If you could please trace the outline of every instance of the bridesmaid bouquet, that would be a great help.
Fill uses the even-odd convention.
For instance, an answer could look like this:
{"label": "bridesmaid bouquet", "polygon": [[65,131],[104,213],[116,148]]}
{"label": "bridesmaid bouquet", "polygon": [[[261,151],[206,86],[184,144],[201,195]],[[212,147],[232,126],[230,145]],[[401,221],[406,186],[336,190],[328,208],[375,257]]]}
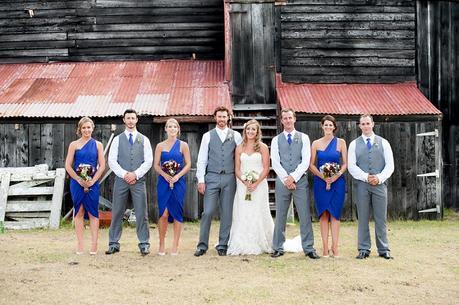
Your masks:
{"label": "bridesmaid bouquet", "polygon": [[[76,170],[77,175],[85,181],[89,181],[92,180],[92,176],[94,175],[95,171],[93,167],[91,165],[82,163],[83,164],[79,164]],[[86,193],[89,192],[89,188],[84,188],[84,192]]]}
{"label": "bridesmaid bouquet", "polygon": [[[241,175],[241,179],[244,181],[248,181],[250,183],[256,182],[259,178],[259,174],[256,172],[252,170],[250,170],[245,172]],[[245,201],[251,201],[252,199],[251,193],[246,191],[245,197]]]}
{"label": "bridesmaid bouquet", "polygon": [[[340,171],[340,166],[339,164],[334,162],[330,163],[326,162],[328,163],[323,164],[319,169],[322,174],[324,178],[330,178],[335,175]],[[331,186],[331,184],[327,182],[326,187],[326,191],[330,190]]]}
{"label": "bridesmaid bouquet", "polygon": [[[165,161],[162,165],[162,170],[171,177],[174,177],[178,172],[180,168],[180,164],[179,164],[174,160],[167,160],[169,161]],[[174,184],[170,182],[169,186],[171,190],[174,188]]]}

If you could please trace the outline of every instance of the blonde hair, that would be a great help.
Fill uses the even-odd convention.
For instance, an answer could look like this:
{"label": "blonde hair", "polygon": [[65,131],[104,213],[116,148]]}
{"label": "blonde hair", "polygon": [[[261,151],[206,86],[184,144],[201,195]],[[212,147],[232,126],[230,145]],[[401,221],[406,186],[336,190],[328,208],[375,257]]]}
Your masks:
{"label": "blonde hair", "polygon": [[247,127],[251,125],[255,125],[257,129],[257,134],[255,138],[255,142],[253,147],[255,152],[260,152],[260,146],[262,134],[261,129],[261,127],[258,121],[254,119],[252,119],[250,120],[244,124],[243,134],[242,139],[243,137],[243,144],[244,146],[247,145],[247,140],[248,142],[246,131]]}
{"label": "blonde hair", "polygon": [[76,131],[77,136],[81,137],[82,136],[81,129],[83,125],[84,124],[89,122],[90,123],[91,123],[93,129],[95,128],[95,124],[94,124],[93,120],[86,116],[82,118],[81,118],[79,122],[78,123]]}
{"label": "blonde hair", "polygon": [[291,112],[294,118],[296,118],[296,114],[294,110],[291,108],[283,108],[281,111],[280,118],[282,118],[282,115],[285,113]]}
{"label": "blonde hair", "polygon": [[373,124],[373,121],[374,123],[373,116],[369,114],[368,114],[362,114],[359,119],[359,121],[364,118],[369,118]]}
{"label": "blonde hair", "polygon": [[173,123],[177,125],[178,129],[178,132],[177,137],[180,137],[181,132],[180,129],[180,125],[177,120],[173,118],[170,118],[166,121],[165,126],[165,130],[166,128],[167,127],[169,123]]}

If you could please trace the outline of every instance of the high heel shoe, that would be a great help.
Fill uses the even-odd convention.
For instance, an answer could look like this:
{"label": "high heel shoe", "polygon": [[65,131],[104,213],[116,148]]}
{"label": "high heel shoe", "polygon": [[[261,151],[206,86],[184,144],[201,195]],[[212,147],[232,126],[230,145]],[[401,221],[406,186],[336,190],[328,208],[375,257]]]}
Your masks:
{"label": "high heel shoe", "polygon": [[165,256],[166,253],[164,252],[158,252],[157,254],[160,256]]}
{"label": "high heel shoe", "polygon": [[93,256],[97,255],[97,251],[91,251],[88,253],[92,256]]}

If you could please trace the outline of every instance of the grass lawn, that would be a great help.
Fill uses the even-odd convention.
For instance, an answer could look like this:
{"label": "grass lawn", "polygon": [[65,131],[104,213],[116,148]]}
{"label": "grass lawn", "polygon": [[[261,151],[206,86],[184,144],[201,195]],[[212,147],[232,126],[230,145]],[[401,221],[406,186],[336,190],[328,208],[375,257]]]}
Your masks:
{"label": "grass lawn", "polygon": [[[57,231],[25,231],[0,233],[0,304],[218,304],[459,304],[459,219],[458,214],[449,213],[444,221],[398,221],[389,223],[389,239],[394,260],[388,261],[378,257],[374,247],[370,258],[365,260],[355,260],[357,223],[351,222],[343,223],[340,238],[341,258],[324,258],[314,261],[307,258],[301,253],[289,253],[275,260],[267,255],[255,256],[219,257],[214,249],[210,249],[202,258],[193,257],[199,230],[199,223],[186,223],[179,256],[155,256],[158,234],[154,224],[151,230],[152,254],[142,258],[138,252],[135,229],[125,227],[121,242],[121,252],[111,256],[104,255],[108,238],[108,229],[100,229],[99,254],[92,258],[88,253],[80,256],[74,254],[75,238],[73,230],[69,225]],[[318,223],[313,223],[317,253],[322,253]],[[287,229],[288,238],[300,233],[298,225],[290,225]],[[218,222],[212,224],[211,245],[217,241]],[[167,244],[171,243],[172,231],[169,231]],[[89,244],[89,234],[87,230],[86,239]]]}

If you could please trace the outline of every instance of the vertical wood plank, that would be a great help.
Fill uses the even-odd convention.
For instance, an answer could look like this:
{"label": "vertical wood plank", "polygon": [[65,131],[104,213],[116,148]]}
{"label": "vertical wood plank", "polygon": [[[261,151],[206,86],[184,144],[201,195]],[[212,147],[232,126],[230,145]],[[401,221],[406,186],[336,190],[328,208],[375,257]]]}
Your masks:
{"label": "vertical wood plank", "polygon": [[65,152],[66,152],[64,136],[65,136],[65,128],[64,124],[56,123],[52,125],[52,139],[53,137],[52,146],[52,154],[53,156],[52,163],[50,166],[51,169],[62,168],[65,166]]}
{"label": "vertical wood plank", "polygon": [[49,225],[50,229],[58,229],[60,224],[60,220],[62,205],[63,195],[65,180],[65,168],[57,168],[56,171],[56,175],[54,184],[52,200],[50,217],[49,221]]}
{"label": "vertical wood plank", "polygon": [[53,153],[53,146],[54,142],[53,135],[53,124],[42,124],[41,127],[40,138],[41,136],[40,144],[41,142],[41,157],[42,163],[48,164],[49,168],[53,168],[53,162],[54,158]]}
{"label": "vertical wood plank", "polygon": [[8,167],[17,167],[16,152],[16,146],[17,136],[15,128],[15,124],[4,124],[6,125],[5,134],[6,161],[5,166]]}
{"label": "vertical wood plank", "polygon": [[29,140],[28,125],[24,124],[19,124],[19,128],[16,132],[16,149],[15,153],[16,157],[16,166],[21,167],[25,167],[29,166],[29,162],[28,158],[29,152]]}
{"label": "vertical wood plank", "polygon": [[11,174],[7,172],[2,174],[1,173],[0,196],[0,221],[4,222],[5,217],[6,207],[10,182],[10,180]]}
{"label": "vertical wood plank", "polygon": [[0,124],[0,167],[5,167],[7,166],[7,162],[6,153],[7,155],[6,148],[6,136],[5,132],[6,128],[6,124]]}
{"label": "vertical wood plank", "polygon": [[41,128],[40,124],[29,124],[29,148],[30,146],[29,153],[29,166],[33,166],[34,165],[43,163],[43,161],[41,157]]}

